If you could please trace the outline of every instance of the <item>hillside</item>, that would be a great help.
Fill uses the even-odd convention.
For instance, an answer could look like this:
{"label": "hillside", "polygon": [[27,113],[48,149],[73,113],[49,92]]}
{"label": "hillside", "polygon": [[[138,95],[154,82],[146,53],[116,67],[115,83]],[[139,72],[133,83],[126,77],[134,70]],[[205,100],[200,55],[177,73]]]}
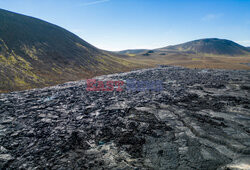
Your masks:
{"label": "hillside", "polygon": [[217,55],[226,55],[230,56],[243,55],[248,53],[248,49],[247,48],[236,43],[232,41],[224,39],[212,38],[207,38],[209,39],[204,39],[196,40],[177,45],[164,47],[164,48],[159,49],[159,51],[167,51],[165,52],[172,51],[186,52],[195,53],[201,53]]}
{"label": "hillside", "polygon": [[0,92],[12,91],[58,84],[68,81],[77,80],[98,75],[116,72],[126,71],[138,67],[138,64],[132,63],[115,54],[100,50],[80,38],[72,33],[60,27],[38,19],[0,9],[0,79]]}
{"label": "hillside", "polygon": [[133,54],[137,54],[147,51],[146,49],[130,49],[126,50],[120,51],[117,53],[124,54],[128,54],[126,55]]}
{"label": "hillside", "polygon": [[153,50],[135,49],[116,52],[112,52],[101,50],[93,46],[72,33],[60,27],[39,19],[15,13],[0,9],[0,93],[54,85],[69,81],[72,81],[110,73],[128,71],[132,69],[153,66],[157,64],[162,64],[179,65],[192,68],[212,68],[235,69],[250,69],[249,65],[250,61],[249,49],[229,40],[215,39],[217,38],[196,40],[181,44]]}
{"label": "hillside", "polygon": [[232,41],[223,39],[213,38],[203,39],[192,41],[177,45],[169,46],[162,48],[150,50],[141,51],[133,54],[133,51],[129,51],[127,55],[131,61],[139,62],[142,63],[146,63],[154,65],[159,64],[164,64],[182,66],[190,68],[206,68],[229,69],[242,69],[249,70],[250,56],[249,48],[240,45]]}

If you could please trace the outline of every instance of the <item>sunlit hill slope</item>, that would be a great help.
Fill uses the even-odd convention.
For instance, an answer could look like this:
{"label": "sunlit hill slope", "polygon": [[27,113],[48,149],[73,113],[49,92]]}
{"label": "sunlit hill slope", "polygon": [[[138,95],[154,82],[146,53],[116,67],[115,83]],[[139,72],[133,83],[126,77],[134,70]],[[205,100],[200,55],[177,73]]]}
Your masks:
{"label": "sunlit hill slope", "polygon": [[0,88],[0,92],[4,92],[31,88],[48,86],[73,80],[77,80],[98,75],[129,70],[140,66],[124,59],[116,54],[104,51],[96,48],[72,33],[60,27],[41,20],[0,9]]}

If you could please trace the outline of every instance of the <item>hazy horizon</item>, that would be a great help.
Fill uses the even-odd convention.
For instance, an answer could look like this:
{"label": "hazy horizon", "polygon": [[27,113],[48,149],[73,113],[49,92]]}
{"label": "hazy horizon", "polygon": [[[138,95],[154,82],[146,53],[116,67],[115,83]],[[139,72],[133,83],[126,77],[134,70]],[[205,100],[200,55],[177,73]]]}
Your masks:
{"label": "hazy horizon", "polygon": [[183,0],[173,1],[165,1],[161,0],[157,1],[150,0],[146,1],[140,0],[91,0],[77,0],[73,3],[66,0],[57,1],[36,1],[24,0],[21,2],[17,0],[0,0],[0,8],[14,12],[38,18],[57,25],[66,29],[72,32],[91,44],[101,49],[115,51],[130,49],[151,49],[165,47],[165,46],[178,44],[198,39],[209,38],[215,38],[228,39],[236,42],[246,47],[250,46],[250,12],[248,8],[250,5],[250,1],[240,0],[202,1],[193,0],[188,2]]}

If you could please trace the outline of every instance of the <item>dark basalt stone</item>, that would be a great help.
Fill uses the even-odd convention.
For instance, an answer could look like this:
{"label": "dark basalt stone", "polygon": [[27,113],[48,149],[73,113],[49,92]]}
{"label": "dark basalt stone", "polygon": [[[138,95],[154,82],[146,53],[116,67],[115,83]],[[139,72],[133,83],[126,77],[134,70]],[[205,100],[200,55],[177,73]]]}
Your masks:
{"label": "dark basalt stone", "polygon": [[48,88],[0,94],[0,169],[232,169],[243,164],[249,165],[246,158],[250,158],[250,106],[250,97],[248,85],[250,81],[250,71],[244,71],[187,69],[187,68],[168,66],[160,66],[155,68],[134,71],[126,73],[98,77],[97,79],[102,81],[111,80],[126,80],[130,79],[142,81],[152,81],[156,80],[163,81],[163,87],[162,91],[129,92],[125,90],[121,92],[86,92],[86,81],[72,82]]}

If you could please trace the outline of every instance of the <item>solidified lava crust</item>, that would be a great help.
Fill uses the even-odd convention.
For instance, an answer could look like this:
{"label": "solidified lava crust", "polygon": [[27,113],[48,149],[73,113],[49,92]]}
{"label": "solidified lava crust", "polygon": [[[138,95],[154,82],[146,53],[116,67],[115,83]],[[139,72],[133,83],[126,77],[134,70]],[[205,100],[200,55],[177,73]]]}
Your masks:
{"label": "solidified lava crust", "polygon": [[161,66],[156,68],[139,70],[130,72],[96,77],[96,79],[104,81],[109,80],[118,80],[125,81],[129,79],[142,80],[163,80],[163,91],[144,91],[130,92],[125,89],[121,92],[94,92],[86,91],[86,81],[71,82],[53,87],[4,94],[0,94],[0,169],[181,169],[230,169],[250,166],[250,71],[240,71],[201,69],[190,69],[179,67]]}

